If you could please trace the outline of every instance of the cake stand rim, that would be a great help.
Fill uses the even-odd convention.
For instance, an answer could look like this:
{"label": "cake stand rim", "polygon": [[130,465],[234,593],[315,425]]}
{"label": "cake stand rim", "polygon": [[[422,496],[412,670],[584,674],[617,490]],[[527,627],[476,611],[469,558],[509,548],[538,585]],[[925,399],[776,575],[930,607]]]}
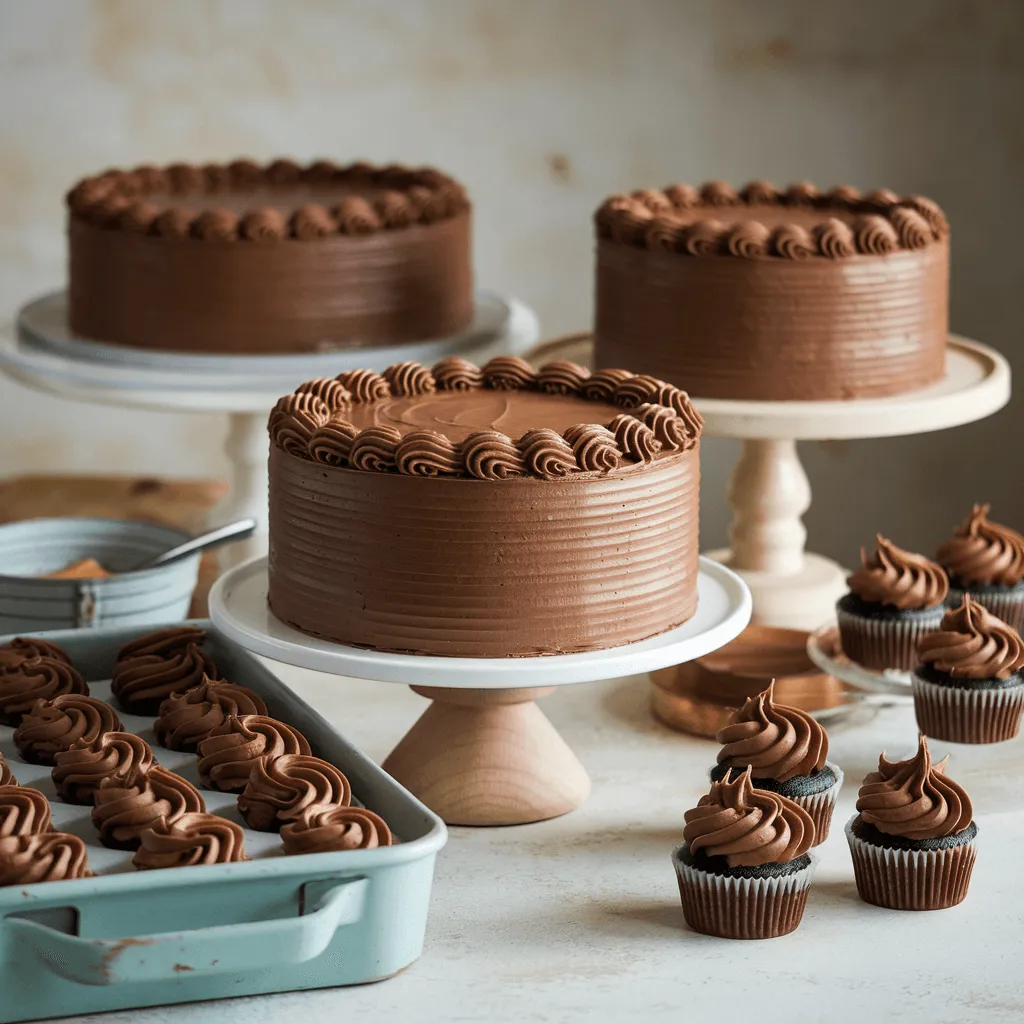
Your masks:
{"label": "cake stand rim", "polygon": [[[293,666],[335,675],[391,683],[461,689],[513,689],[567,685],[637,675],[689,661],[718,649],[739,635],[751,619],[752,607],[750,592],[740,577],[725,567],[701,557],[698,574],[698,612],[680,627],[640,642],[594,652],[518,658],[467,658],[395,654],[361,649],[317,640],[279,622],[266,607],[267,556],[258,556],[228,570],[217,579],[209,595],[210,617],[218,630],[253,653]],[[701,628],[700,599],[724,604],[714,620]],[[254,603],[262,595],[262,605]]]}

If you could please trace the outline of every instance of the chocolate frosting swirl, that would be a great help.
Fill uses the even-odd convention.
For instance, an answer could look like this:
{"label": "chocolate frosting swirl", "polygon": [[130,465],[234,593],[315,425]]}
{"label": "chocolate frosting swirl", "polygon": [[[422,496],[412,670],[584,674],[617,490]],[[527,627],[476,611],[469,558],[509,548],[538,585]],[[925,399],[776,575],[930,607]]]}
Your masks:
{"label": "chocolate frosting swirl", "polygon": [[476,432],[469,436],[463,444],[462,452],[466,470],[470,476],[484,480],[501,480],[525,475],[525,465],[521,456],[510,438],[499,431],[486,430]]}
{"label": "chocolate frosting swirl", "polygon": [[301,384],[296,390],[295,394],[311,394],[324,403],[332,414],[336,413],[347,406],[351,401],[352,396],[339,381],[333,378],[317,378]]}
{"label": "chocolate frosting swirl", "polygon": [[151,232],[158,237],[169,239],[182,240],[189,238],[191,225],[195,215],[193,210],[182,207],[174,206],[166,209],[156,218],[151,227]]}
{"label": "chocolate frosting swirl", "polygon": [[808,231],[800,225],[792,224],[782,224],[775,228],[771,234],[770,251],[776,256],[787,259],[796,260],[803,260],[815,255],[815,248],[814,243]]}
{"label": "chocolate frosting swirl", "polygon": [[483,373],[475,364],[459,356],[450,356],[438,362],[433,368],[432,372],[437,388],[444,391],[463,391],[470,390],[480,387],[483,382]]}
{"label": "chocolate frosting swirl", "polygon": [[286,855],[299,855],[375,848],[392,845],[393,837],[385,821],[378,814],[360,807],[346,806],[314,810],[297,821],[286,824],[281,828],[281,837]]}
{"label": "chocolate frosting swirl", "polygon": [[65,694],[88,695],[88,687],[81,675],[66,662],[47,657],[32,657],[12,664],[0,665],[0,724],[18,725],[26,714],[33,709],[39,700],[49,700]]}
{"label": "chocolate frosting swirl", "polygon": [[120,213],[117,222],[118,227],[123,231],[145,235],[149,233],[161,211],[156,204],[144,200],[132,203]]}
{"label": "chocolate frosting swirl", "polygon": [[539,390],[543,392],[567,395],[579,393],[582,387],[590,375],[589,371],[574,362],[561,360],[548,363],[541,367],[537,373],[537,385]]}
{"label": "chocolate frosting swirl", "polygon": [[113,708],[104,701],[73,693],[58,696],[48,701],[40,699],[24,717],[14,733],[15,745],[25,760],[30,763],[53,766],[55,754],[68,749],[80,740],[90,744],[96,742],[103,734],[119,730],[123,727]]}
{"label": "chocolate frosting swirl", "polygon": [[278,757],[258,759],[253,766],[246,787],[238,799],[239,811],[250,827],[260,831],[277,831],[282,824],[299,819],[312,808],[321,805],[347,805],[351,798],[351,787],[346,777],[334,766],[318,758],[306,755],[286,755]]}
{"label": "chocolate frosting swirl", "polygon": [[288,233],[288,224],[283,214],[274,207],[260,207],[245,214],[242,218],[239,225],[239,234],[244,239],[255,242],[275,242],[286,237]]}
{"label": "chocolate frosting swirl", "polygon": [[357,369],[339,374],[336,379],[351,393],[354,401],[362,403],[374,402],[390,396],[391,390],[389,383],[379,374],[374,371],[363,369]]}
{"label": "chocolate frosting swirl", "polygon": [[51,777],[58,794],[66,803],[92,805],[94,793],[104,779],[127,780],[146,773],[154,766],[153,753],[148,744],[140,737],[129,732],[108,732],[92,742],[80,740],[55,755]]}
{"label": "chocolate frosting swirl", "polygon": [[614,435],[619,448],[627,457],[637,462],[648,463],[652,462],[662,447],[652,430],[642,422],[630,414],[618,414],[607,427]]}
{"label": "chocolate frosting swirl", "polygon": [[899,201],[897,194],[891,190],[886,188],[877,188],[863,195],[861,202],[865,207],[882,211],[887,211]]}
{"label": "chocolate frosting swirl", "polygon": [[856,807],[864,821],[884,833],[917,841],[942,838],[961,832],[971,824],[973,811],[970,799],[964,790],[946,775],[948,756],[933,766],[926,738],[922,734],[916,755],[907,761],[888,762],[884,753],[880,756],[878,771],[868,775],[859,791]]}
{"label": "chocolate frosting swirl", "polygon": [[308,450],[313,459],[322,464],[334,467],[342,467],[349,464],[352,448],[359,431],[353,424],[341,418],[336,418],[319,427],[311,436]]}
{"label": "chocolate frosting swirl", "polygon": [[12,665],[28,659],[44,657],[59,661],[71,666],[72,662],[67,653],[56,644],[34,637],[16,637],[0,647],[0,669],[7,665]]}
{"label": "chocolate frosting swirl", "polygon": [[821,725],[802,710],[774,703],[774,679],[766,690],[747,699],[730,724],[719,730],[715,739],[723,745],[717,757],[718,763],[733,768],[750,768],[753,778],[785,782],[795,777],[814,774],[825,766],[828,752],[828,738]]}
{"label": "chocolate frosting swirl", "polygon": [[686,222],[677,216],[665,215],[659,215],[648,221],[643,237],[644,246],[649,250],[663,250],[669,252],[675,252],[684,251],[684,245],[687,229]]}
{"label": "chocolate frosting swirl", "polygon": [[359,470],[375,472],[387,472],[395,469],[397,448],[402,436],[398,429],[390,426],[376,426],[360,431],[353,443],[349,457],[351,466]]}
{"label": "chocolate frosting swirl", "polygon": [[589,376],[583,384],[580,390],[583,397],[589,400],[607,402],[611,400],[619,385],[634,375],[630,372],[622,369],[602,369],[596,371]]}
{"label": "chocolate frosting swirl", "polygon": [[819,191],[813,183],[805,181],[800,181],[789,185],[780,197],[783,204],[788,206],[811,207],[819,195]]}
{"label": "chocolate frosting swirl", "polygon": [[203,786],[229,792],[243,790],[248,782],[254,762],[263,756],[273,758],[291,754],[311,755],[311,750],[305,737],[291,726],[263,715],[231,715],[200,742],[198,769]]}
{"label": "chocolate frosting swirl", "polygon": [[218,671],[214,662],[196,644],[189,644],[180,652],[164,658],[155,654],[138,656],[121,661],[116,665],[112,683],[112,692],[123,709],[132,713],[143,714],[158,713],[160,705],[170,695],[188,690],[200,684],[204,678],[218,678]]}
{"label": "chocolate frosting swirl", "polygon": [[875,255],[885,255],[898,249],[899,241],[895,228],[885,217],[877,214],[867,214],[858,217],[854,224],[854,231],[858,250],[864,253]]}
{"label": "chocolate frosting swirl", "polygon": [[750,182],[740,190],[740,197],[747,205],[768,205],[774,203],[779,197],[779,192],[772,183],[766,180],[761,179]]}
{"label": "chocolate frosting swirl", "polygon": [[710,857],[724,857],[729,867],[758,866],[774,863],[787,863],[807,853],[814,841],[814,824],[808,812],[789,799],[778,794],[753,788],[750,768],[734,781],[713,782],[709,794],[701,798],[697,806],[685,813],[684,841],[688,844],[691,856],[701,852]]}
{"label": "chocolate frosting swirl", "polygon": [[739,202],[739,196],[731,185],[723,181],[716,180],[708,182],[701,186],[699,193],[701,202],[710,206],[727,206],[734,205]]}
{"label": "chocolate frosting swirl", "polygon": [[146,634],[122,646],[118,651],[116,659],[119,662],[142,655],[152,655],[167,659],[182,653],[191,645],[201,646],[206,638],[206,632],[199,627],[184,625],[170,627]]}
{"label": "chocolate frosting swirl", "polygon": [[522,454],[525,467],[530,474],[546,480],[561,479],[579,470],[573,448],[560,434],[550,428],[537,428],[526,433],[518,440],[518,446]]}
{"label": "chocolate frosting swirl", "polygon": [[0,753],[0,787],[11,786],[16,786],[18,783],[12,771],[7,763],[4,759],[2,753]]}
{"label": "chocolate frosting swirl", "polygon": [[85,843],[78,836],[57,832],[0,838],[0,886],[23,885],[90,877]]}
{"label": "chocolate frosting swirl", "polygon": [[577,424],[565,430],[563,437],[572,447],[578,465],[584,472],[608,472],[618,467],[621,461],[621,454],[614,434],[605,427],[594,424]]}
{"label": "chocolate frosting swirl", "polygon": [[954,583],[989,585],[1012,587],[1024,580],[1024,538],[1016,531],[988,520],[990,504],[975,504],[970,515],[956,530],[953,537],[942,544],[937,551],[937,561],[946,569]]}
{"label": "chocolate frosting swirl", "polygon": [[700,203],[700,195],[696,187],[683,183],[679,183],[668,186],[664,190],[665,194],[675,207],[682,209],[692,208]]}
{"label": "chocolate frosting swirl", "polygon": [[485,386],[492,389],[501,390],[508,390],[525,389],[533,385],[535,381],[535,374],[531,366],[523,359],[513,356],[499,356],[491,359],[482,369]]}
{"label": "chocolate frosting swirl", "polygon": [[726,228],[722,222],[714,219],[696,221],[690,225],[685,232],[682,244],[685,252],[691,255],[701,257],[719,254],[723,251],[722,242]]}
{"label": "chocolate frosting swirl", "polygon": [[693,447],[694,438],[688,430],[688,426],[675,410],[666,406],[650,403],[644,403],[633,410],[633,414],[654,432],[655,437],[664,449],[672,451],[683,451]]}
{"label": "chocolate frosting swirl", "polygon": [[417,212],[407,196],[400,192],[391,190],[386,192],[376,200],[375,209],[382,225],[388,228],[405,228],[414,222]]}
{"label": "chocolate frosting swirl", "polygon": [[158,743],[171,750],[194,751],[200,741],[206,738],[212,730],[222,725],[229,716],[246,715],[267,715],[267,706],[258,695],[245,687],[220,680],[211,680],[205,677],[198,686],[185,692],[171,695],[162,703],[154,728]]}
{"label": "chocolate frosting swirl", "polygon": [[930,608],[940,604],[945,600],[949,587],[948,577],[942,567],[923,556],[903,550],[879,534],[876,538],[876,550],[869,556],[865,548],[861,549],[861,567],[846,580],[852,592],[865,601],[889,606],[904,610]]}
{"label": "chocolate frosting swirl", "polygon": [[940,239],[946,237],[949,233],[949,224],[942,210],[937,203],[927,197],[919,196],[911,196],[904,201],[903,205],[921,214],[932,229],[936,237]]}
{"label": "chocolate frosting swirl", "polygon": [[174,868],[246,861],[243,830],[238,824],[214,814],[204,813],[187,813],[162,828],[149,828],[141,834],[139,846],[133,858],[133,866],[139,870]]}
{"label": "chocolate frosting swirl", "polygon": [[919,213],[911,208],[897,207],[890,212],[890,220],[896,231],[901,247],[909,250],[922,249],[933,242],[933,233],[926,219]]}
{"label": "chocolate frosting swirl", "polygon": [[230,210],[217,208],[205,210],[199,214],[191,224],[190,234],[197,239],[225,242],[234,241],[238,238],[238,216]]}
{"label": "chocolate frosting swirl", "polygon": [[730,255],[742,258],[752,258],[758,256],[763,256],[768,253],[770,230],[763,224],[757,221],[747,220],[734,225],[726,237],[726,249]]}
{"label": "chocolate frosting swirl", "polygon": [[939,630],[923,635],[918,643],[918,656],[921,662],[955,678],[975,680],[1008,679],[1024,666],[1024,643],[1015,629],[998,618],[966,594],[963,603],[957,608],[948,610],[942,620]]}
{"label": "chocolate frosting swirl", "polygon": [[420,363],[413,361],[407,361],[402,363],[391,365],[384,370],[383,375],[390,385],[392,396],[405,396],[425,394],[435,391],[436,385],[431,371]]}
{"label": "chocolate frosting swirl", "polygon": [[151,828],[163,828],[187,813],[206,812],[205,804],[201,795],[188,781],[155,764],[148,772],[137,772],[125,778],[112,777],[103,780],[95,790],[92,820],[104,846],[120,849],[133,849],[137,847],[142,833]]}
{"label": "chocolate frosting swirl", "polygon": [[633,409],[643,404],[655,401],[665,382],[648,375],[630,375],[616,386],[612,396],[613,403],[622,409]]}
{"label": "chocolate frosting swirl", "polygon": [[304,393],[294,393],[281,397],[271,412],[268,424],[268,428],[272,442],[291,454],[303,458],[307,456],[310,440],[317,429],[329,421],[332,413],[327,404],[314,394]]}
{"label": "chocolate frosting swirl", "polygon": [[48,800],[40,791],[31,788],[13,785],[0,787],[0,837],[31,835],[51,831],[51,814]]}
{"label": "chocolate frosting swirl", "polygon": [[830,218],[823,223],[815,226],[814,231],[814,237],[819,251],[822,256],[833,259],[845,258],[854,255],[856,251],[856,243],[853,231],[846,223],[836,218]]}
{"label": "chocolate frosting swirl", "polygon": [[345,196],[332,211],[340,233],[348,235],[362,235],[374,233],[382,227],[382,223],[373,206],[364,198],[357,196]]}
{"label": "chocolate frosting swirl", "polygon": [[405,475],[424,476],[446,476],[459,474],[463,468],[455,446],[445,435],[429,430],[412,431],[401,439],[397,447],[395,455],[395,461],[398,472]]}
{"label": "chocolate frosting swirl", "polygon": [[316,240],[335,234],[337,230],[337,225],[331,214],[326,207],[316,204],[305,204],[297,209],[292,215],[289,221],[289,234],[294,238],[300,240]]}

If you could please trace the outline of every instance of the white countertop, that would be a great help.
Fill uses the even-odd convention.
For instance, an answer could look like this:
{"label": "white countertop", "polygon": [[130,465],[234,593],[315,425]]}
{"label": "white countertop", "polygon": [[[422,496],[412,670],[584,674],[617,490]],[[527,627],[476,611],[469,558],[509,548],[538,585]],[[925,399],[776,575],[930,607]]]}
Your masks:
{"label": "white countertop", "polygon": [[[885,711],[868,727],[833,731],[830,757],[844,768],[846,779],[829,840],[818,850],[821,858],[803,923],[793,936],[751,943],[712,939],[692,933],[683,922],[670,853],[680,839],[682,815],[704,790],[716,745],[673,733],[650,718],[646,677],[562,688],[541,705],[593,776],[594,794],[580,811],[546,823],[499,829],[454,828],[438,862],[424,956],[401,975],[374,985],[75,1018],[113,1024],[226,1024],[332,1023],[359,1018],[425,1024],[444,1021],[543,1022],[748,1020],[760,1024],[915,1022],[1020,1022],[1024,1016],[1024,895],[1018,875],[1024,849],[1024,811],[979,815],[979,856],[967,902],[949,911],[921,914],[882,911],[858,900],[844,830],[861,777],[873,768],[881,748],[903,753],[914,741],[911,709]],[[427,704],[402,686],[345,680],[275,666],[282,676],[373,757],[381,760]]]}

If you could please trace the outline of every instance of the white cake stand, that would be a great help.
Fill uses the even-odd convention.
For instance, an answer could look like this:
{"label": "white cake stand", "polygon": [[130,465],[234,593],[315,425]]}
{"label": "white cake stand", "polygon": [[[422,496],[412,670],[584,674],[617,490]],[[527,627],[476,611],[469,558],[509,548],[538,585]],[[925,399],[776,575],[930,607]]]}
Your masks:
{"label": "white cake stand", "polygon": [[[811,486],[797,454],[797,440],[862,439],[916,434],[958,426],[987,417],[1002,408],[1010,398],[1010,366],[999,353],[975,341],[954,336],[949,339],[946,375],[941,382],[922,390],[886,398],[823,402],[736,401],[693,397],[705,421],[706,435],[742,439],[742,449],[728,485],[728,500],[734,514],[729,530],[731,549],[707,552],[707,556],[731,567],[742,576],[754,596],[753,622],[812,631],[832,616],[834,603],[845,591],[846,570],[833,561],[805,551],[806,531],[801,519],[811,505]],[[538,346],[527,357],[534,361],[568,358],[589,366],[592,362],[592,341],[587,335],[574,335]]]}
{"label": "white cake stand", "polygon": [[291,665],[336,675],[406,684],[433,702],[383,763],[386,770],[451,825],[511,825],[544,820],[576,809],[588,796],[591,782],[580,762],[534,702],[558,686],[643,673],[703,656],[733,640],[748,623],[752,609],[749,592],[739,577],[718,564],[702,559],[698,581],[699,604],[695,616],[683,626],[645,641],[597,652],[546,657],[478,659],[399,655],[348,647],[313,638],[281,623],[270,613],[267,602],[267,560],[261,557],[229,570],[216,581],[209,597],[211,620],[227,637],[255,653]]}
{"label": "white cake stand", "polygon": [[459,336],[391,347],[283,356],[200,355],[128,348],[75,338],[68,329],[66,292],[56,292],[29,303],[19,312],[15,329],[0,336],[0,372],[28,386],[63,397],[110,406],[177,412],[226,412],[229,416],[229,429],[224,448],[231,465],[230,491],[222,503],[210,512],[211,526],[245,517],[255,518],[260,525],[252,538],[221,551],[221,565],[232,565],[266,551],[268,437],[265,418],[278,399],[305,380],[363,367],[380,370],[393,363],[412,359],[429,365],[453,353],[481,363],[498,354],[523,354],[536,340],[540,331],[536,315],[520,301],[483,291],[477,294],[474,324]]}

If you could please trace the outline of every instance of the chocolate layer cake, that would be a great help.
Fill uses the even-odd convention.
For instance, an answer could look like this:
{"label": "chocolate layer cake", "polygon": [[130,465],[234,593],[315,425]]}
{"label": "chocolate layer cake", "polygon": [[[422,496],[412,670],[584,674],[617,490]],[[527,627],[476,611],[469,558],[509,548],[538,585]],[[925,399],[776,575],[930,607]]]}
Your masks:
{"label": "chocolate layer cake", "polygon": [[472,315],[469,201],[461,185],[436,170],[360,164],[340,167],[323,160],[306,167],[282,159],[265,166],[242,160],[225,165],[150,167],[111,171],[83,180],[69,192],[69,317],[71,330],[86,339],[170,351],[275,354],[386,345],[451,336],[469,326]]}
{"label": "chocolate layer cake", "polygon": [[921,388],[943,377],[948,329],[948,224],[937,204],[923,197],[900,197],[885,189],[863,195],[846,185],[821,193],[805,182],[780,192],[766,182],[753,182],[737,193],[724,182],[710,182],[698,189],[685,185],[610,197],[596,213],[597,247],[595,362],[598,367],[625,365],[685,386],[699,397],[759,400],[832,400],[886,396]]}
{"label": "chocolate layer cake", "polygon": [[310,382],[281,399],[271,416],[269,603],[275,616],[305,632],[349,645],[387,651],[474,657],[529,656],[593,650],[634,642],[678,626],[692,616],[697,603],[699,446],[702,422],[683,391],[652,378],[609,369],[592,375],[570,363],[552,363],[536,372],[520,359],[499,356],[481,369],[455,357],[428,368],[410,363]]}

